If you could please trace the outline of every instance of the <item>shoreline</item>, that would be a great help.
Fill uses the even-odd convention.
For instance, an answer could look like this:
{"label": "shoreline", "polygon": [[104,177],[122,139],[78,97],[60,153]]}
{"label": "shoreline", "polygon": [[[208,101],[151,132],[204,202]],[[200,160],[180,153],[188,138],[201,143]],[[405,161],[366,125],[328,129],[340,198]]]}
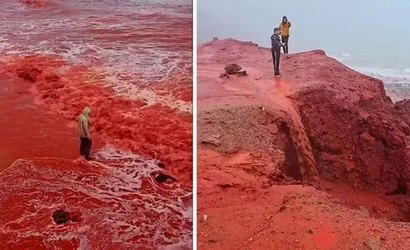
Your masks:
{"label": "shoreline", "polygon": [[[408,226],[409,196],[397,189],[400,182],[410,183],[410,178],[405,173],[408,151],[406,138],[410,135],[407,124],[408,101],[394,103],[387,95],[382,81],[355,71],[319,50],[287,55],[282,58],[281,65],[282,77],[278,79],[273,76],[272,59],[268,48],[261,48],[253,43],[227,39],[199,45],[198,51],[198,243],[201,249],[230,248],[268,249],[273,248],[332,249],[357,248],[373,245],[390,249],[410,247],[404,238],[408,237]],[[232,63],[238,64],[247,72],[246,76],[233,75],[228,78],[219,77],[225,66]]]}
{"label": "shoreline", "polygon": [[[95,249],[121,249],[133,247],[177,247],[188,250],[192,244],[192,105],[191,12],[188,0],[180,4],[125,1],[114,5],[104,2],[93,2],[78,0],[73,2],[53,1],[21,1],[7,0],[0,3],[5,10],[1,24],[0,73],[3,77],[0,90],[1,115],[0,128],[2,139],[0,149],[7,148],[0,156],[4,169],[0,173],[1,185],[0,246],[5,249],[12,247],[43,249],[53,247],[64,249],[90,248]],[[77,133],[77,118],[84,106],[91,106],[92,153],[98,160],[87,162],[79,157],[79,141]],[[156,12],[169,8],[166,15]],[[170,18],[165,24],[162,18]]]}

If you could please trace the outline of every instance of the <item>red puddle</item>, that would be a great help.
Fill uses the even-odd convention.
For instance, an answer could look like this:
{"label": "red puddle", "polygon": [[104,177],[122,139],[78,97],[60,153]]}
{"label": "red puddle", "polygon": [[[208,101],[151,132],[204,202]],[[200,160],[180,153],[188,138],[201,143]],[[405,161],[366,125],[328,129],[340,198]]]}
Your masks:
{"label": "red puddle", "polygon": [[2,74],[0,94],[0,116],[1,114],[0,125],[1,136],[0,143],[0,169],[4,169],[10,166],[16,159],[36,157],[47,155],[56,157],[73,158],[77,157],[78,153],[77,145],[78,141],[73,129],[67,130],[68,122],[61,116],[47,112],[45,109],[40,109],[34,106],[31,96],[27,90],[32,84],[21,80],[14,79]]}

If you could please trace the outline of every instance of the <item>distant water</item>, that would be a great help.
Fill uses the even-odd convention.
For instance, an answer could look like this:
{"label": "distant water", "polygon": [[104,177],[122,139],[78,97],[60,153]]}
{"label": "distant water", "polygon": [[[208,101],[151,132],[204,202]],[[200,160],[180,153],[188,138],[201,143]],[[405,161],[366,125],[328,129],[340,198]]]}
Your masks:
{"label": "distant water", "polygon": [[384,83],[386,94],[395,102],[405,99],[410,99],[410,67],[398,67],[394,68],[390,67],[364,66],[362,66],[367,64],[370,65],[371,63],[367,62],[367,63],[354,57],[350,53],[345,53],[339,56],[330,55],[339,61],[353,69],[359,72],[373,77],[382,80]]}
{"label": "distant water", "polygon": [[404,69],[382,68],[353,67],[354,69],[362,73],[366,74],[379,79],[383,81],[387,95],[389,95],[394,102],[396,102],[405,99],[410,99],[410,69]]}

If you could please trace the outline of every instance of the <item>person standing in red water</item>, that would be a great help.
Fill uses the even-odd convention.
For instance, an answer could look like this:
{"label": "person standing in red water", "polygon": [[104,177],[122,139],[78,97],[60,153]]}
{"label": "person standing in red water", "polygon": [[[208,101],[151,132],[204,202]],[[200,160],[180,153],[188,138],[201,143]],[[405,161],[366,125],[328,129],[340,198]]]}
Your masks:
{"label": "person standing in red water", "polygon": [[279,68],[280,62],[280,57],[281,51],[280,53],[281,47],[285,46],[281,43],[281,42],[279,34],[280,34],[280,28],[276,28],[274,29],[274,33],[271,37],[271,49],[273,61],[275,78],[276,77],[280,77],[281,76]]}
{"label": "person standing in red water", "polygon": [[289,34],[290,36],[289,30],[291,26],[291,24],[288,20],[286,16],[283,16],[282,21],[279,26],[282,40],[283,45],[284,43],[283,49],[285,54],[288,54],[288,48]]}
{"label": "person standing in red water", "polygon": [[90,124],[89,117],[91,113],[91,109],[89,107],[85,107],[82,112],[78,118],[78,129],[80,137],[80,155],[85,156],[83,157],[87,160],[91,160],[90,155],[90,153],[92,142],[90,131]]}

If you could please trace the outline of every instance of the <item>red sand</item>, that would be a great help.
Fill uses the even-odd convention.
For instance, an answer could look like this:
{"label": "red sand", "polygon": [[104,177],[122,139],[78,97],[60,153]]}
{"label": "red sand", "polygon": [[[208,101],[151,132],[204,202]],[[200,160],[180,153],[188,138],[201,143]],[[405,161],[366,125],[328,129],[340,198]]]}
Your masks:
{"label": "red sand", "polygon": [[[405,102],[400,106],[393,104],[386,95],[380,81],[357,73],[325,55],[323,51],[314,51],[282,57],[282,78],[274,79],[270,50],[249,42],[216,39],[212,42],[200,45],[198,52],[198,243],[200,249],[410,249],[410,224],[395,221],[409,221],[410,201],[406,188],[410,183],[408,175],[408,152],[406,140],[409,133],[405,118],[395,113],[408,111]],[[225,66],[235,62],[248,72],[248,76],[219,77]]]}

